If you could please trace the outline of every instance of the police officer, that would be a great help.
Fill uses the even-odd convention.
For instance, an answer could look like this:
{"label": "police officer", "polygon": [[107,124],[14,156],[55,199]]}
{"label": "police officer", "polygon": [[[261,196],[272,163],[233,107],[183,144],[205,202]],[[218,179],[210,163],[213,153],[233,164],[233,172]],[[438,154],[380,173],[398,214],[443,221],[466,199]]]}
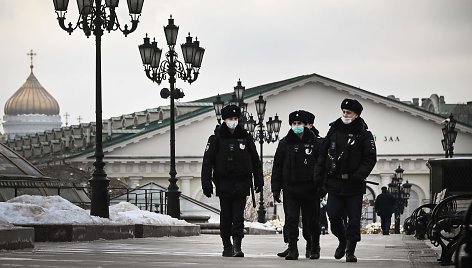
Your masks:
{"label": "police officer", "polygon": [[[328,193],[327,211],[331,225],[331,231],[340,241],[334,255],[336,259],[340,259],[346,254],[346,262],[358,262],[354,254],[357,242],[361,240],[360,232],[363,195],[366,191],[365,180],[376,164],[376,149],[374,139],[365,122],[360,116],[363,109],[362,105],[355,99],[346,99],[341,102],[342,116],[330,124],[330,128],[325,138],[315,170],[315,179],[317,183],[323,180],[325,189]],[[347,215],[347,223],[342,219]]]}
{"label": "police officer", "polygon": [[[312,238],[312,242],[315,246],[318,245],[318,249],[314,251],[314,254],[311,254],[311,259],[320,259],[320,249],[319,243],[320,245],[321,225],[321,212],[322,208],[321,203],[322,196],[323,196],[327,193],[320,193],[320,197],[317,201],[315,205],[315,210],[313,213],[313,226],[312,230],[310,230]],[[300,110],[305,113],[306,121],[306,127],[314,133],[317,140],[318,147],[321,147],[324,138],[320,137],[320,132],[315,126],[315,115],[308,111]],[[304,226],[308,224],[303,221],[302,225]],[[307,242],[307,252],[310,246]],[[321,190],[321,186],[316,189]],[[305,237],[309,234],[305,234],[303,236]],[[305,228],[303,228],[303,232],[305,232]],[[307,253],[307,259],[309,254]],[[318,159],[318,154],[316,156]]]}
{"label": "police officer", "polygon": [[301,111],[305,114],[307,122],[306,127],[312,131],[318,139],[322,139],[319,134],[319,130],[314,126],[314,122],[315,118],[316,118],[314,114],[308,111],[302,110]]}
{"label": "police officer", "polygon": [[[201,180],[203,192],[205,196],[210,197],[213,193],[213,183],[216,188],[216,194],[219,198],[220,202],[220,234],[223,244],[223,249],[222,256],[227,257],[245,257],[241,249],[241,243],[244,236],[244,211],[246,204],[246,198],[250,193],[250,189],[252,186],[252,179],[254,176],[254,188],[257,194],[260,192],[264,184],[263,179],[262,167],[252,136],[237,122],[241,115],[240,107],[233,105],[229,105],[224,107],[221,111],[222,119],[225,121],[215,130],[215,134],[210,136],[206,146],[202,165]],[[233,238],[233,245],[231,242],[231,235]]]}
{"label": "police officer", "polygon": [[306,256],[311,259],[318,259],[320,250],[319,243],[319,231],[317,236],[315,231],[319,229],[319,223],[315,221],[314,213],[319,212],[319,197],[317,188],[314,182],[314,169],[320,145],[319,141],[311,130],[305,127],[307,121],[304,111],[295,111],[289,114],[289,123],[291,127],[288,133],[279,143],[274,158],[271,181],[271,187],[275,202],[280,202],[281,191],[283,190],[286,233],[288,240],[288,253],[285,257],[286,260],[297,260],[299,255],[297,244],[299,231],[298,230],[300,211],[302,212],[303,230],[303,235],[307,243],[307,249]]}
{"label": "police officer", "polygon": [[[317,226],[313,226],[315,229],[311,230],[307,225],[310,224],[302,220],[303,234],[304,237],[308,237],[313,236],[306,245],[306,258],[319,259],[319,249],[311,253],[312,245],[313,240],[316,245],[319,245],[319,238],[321,231],[316,229]],[[314,126],[315,115],[312,113],[304,110],[300,110],[301,114],[305,118],[306,122],[305,127],[311,130],[315,136],[319,145],[322,143],[322,139],[319,135],[319,132]],[[318,202],[315,206],[314,217],[313,222],[320,222],[321,207]],[[283,227],[283,235],[284,241],[287,245],[289,242],[288,233],[287,229],[288,225],[286,223]],[[289,252],[288,248],[283,251],[276,254],[281,257],[286,257]],[[316,208],[320,207],[320,209]],[[317,212],[320,211],[320,213]]]}
{"label": "police officer", "polygon": [[382,193],[378,195],[375,201],[375,206],[374,206],[378,216],[380,216],[381,220],[381,226],[383,233],[383,235],[389,235],[390,231],[391,219],[393,212],[394,207],[396,202],[395,203],[395,198],[389,193],[387,188],[388,187],[384,186],[381,188],[382,192]]}

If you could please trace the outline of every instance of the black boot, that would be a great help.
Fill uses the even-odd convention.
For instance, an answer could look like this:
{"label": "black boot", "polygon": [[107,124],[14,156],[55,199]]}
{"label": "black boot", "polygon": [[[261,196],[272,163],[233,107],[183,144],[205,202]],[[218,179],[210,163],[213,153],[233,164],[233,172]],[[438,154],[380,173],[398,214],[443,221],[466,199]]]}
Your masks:
{"label": "black boot", "polygon": [[222,237],[223,246],[223,250],[222,255],[224,257],[232,257],[234,253],[233,252],[233,246],[232,244],[229,236]]}
{"label": "black boot", "polygon": [[297,246],[297,239],[295,239],[290,241],[289,242],[289,249],[288,247],[289,252],[287,256],[284,258],[287,260],[297,260],[299,256],[299,254]]}
{"label": "black boot", "polygon": [[338,247],[337,247],[334,255],[335,259],[342,259],[340,258],[344,257],[347,243],[345,239],[346,238],[338,238],[339,242]]}
{"label": "black boot", "polygon": [[307,241],[306,242],[306,258],[309,258],[310,257],[310,253],[312,248],[312,243],[311,239]]}
{"label": "black boot", "polygon": [[347,241],[346,254],[346,262],[357,262],[357,258],[354,254],[357,242],[355,241]]}
{"label": "black boot", "polygon": [[282,257],[286,257],[287,256],[289,252],[289,248],[287,248],[287,249],[281,252],[277,253],[277,256]]}
{"label": "black boot", "polygon": [[242,237],[240,236],[234,236],[233,239],[233,250],[234,252],[233,257],[244,257],[244,253],[242,252],[241,247]]}
{"label": "black boot", "polygon": [[319,240],[319,236],[312,236],[312,243],[309,258],[312,259],[319,259],[320,257],[320,249]]}

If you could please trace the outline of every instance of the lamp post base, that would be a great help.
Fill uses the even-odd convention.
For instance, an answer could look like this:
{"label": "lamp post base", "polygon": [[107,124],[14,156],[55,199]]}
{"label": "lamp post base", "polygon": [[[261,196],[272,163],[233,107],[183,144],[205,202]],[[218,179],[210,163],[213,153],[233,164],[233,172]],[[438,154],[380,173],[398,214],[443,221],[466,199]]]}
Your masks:
{"label": "lamp post base", "polygon": [[108,192],[109,180],[105,175],[101,175],[93,174],[93,178],[89,180],[91,188],[91,210],[90,215],[105,218],[109,218],[109,196]]}
{"label": "lamp post base", "polygon": [[261,223],[265,223],[266,211],[263,207],[259,207],[259,210],[257,211],[258,217],[258,222]]}
{"label": "lamp post base", "polygon": [[395,213],[395,218],[394,229],[394,233],[396,234],[400,234],[400,215],[397,213]]}
{"label": "lamp post base", "polygon": [[174,218],[180,219],[180,200],[179,200],[181,192],[179,191],[168,191],[167,193],[166,191],[167,201],[167,215],[168,215]]}

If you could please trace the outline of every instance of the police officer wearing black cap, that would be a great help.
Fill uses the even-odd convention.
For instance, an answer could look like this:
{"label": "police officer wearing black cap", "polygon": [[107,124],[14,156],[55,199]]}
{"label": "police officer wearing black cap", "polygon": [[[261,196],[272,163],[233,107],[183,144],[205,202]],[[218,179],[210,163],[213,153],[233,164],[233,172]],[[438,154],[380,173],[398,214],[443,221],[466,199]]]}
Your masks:
{"label": "police officer wearing black cap", "polygon": [[[205,150],[202,166],[201,179],[203,192],[205,196],[210,197],[213,193],[213,183],[216,188],[216,194],[219,198],[220,202],[220,234],[223,244],[223,250],[222,255],[225,257],[245,257],[241,249],[241,243],[244,236],[244,211],[246,204],[246,199],[249,194],[252,183],[252,178],[254,178],[254,189],[258,194],[264,185],[262,167],[252,136],[237,122],[241,115],[240,107],[233,105],[229,105],[224,107],[221,111],[222,119],[225,121],[215,130],[215,134],[209,137]],[[231,235],[233,238],[233,245],[231,242]]]}
{"label": "police officer wearing black cap", "polygon": [[295,111],[289,114],[289,123],[291,128],[286,136],[280,140],[274,158],[271,181],[271,187],[275,202],[281,202],[280,195],[283,190],[285,221],[285,230],[288,240],[288,253],[285,257],[286,260],[297,260],[299,255],[297,244],[299,232],[298,230],[300,211],[302,211],[303,231],[303,235],[307,243],[307,248],[306,257],[312,259],[318,259],[320,250],[319,243],[319,231],[317,236],[315,231],[319,229],[319,223],[314,221],[314,214],[319,208],[319,195],[314,179],[314,169],[320,145],[319,141],[312,131],[305,127],[307,122],[306,115],[303,111]]}
{"label": "police officer wearing black cap", "polygon": [[[327,232],[328,223],[326,213],[326,192],[322,191],[321,191],[320,195],[319,214],[317,210],[316,212],[315,210],[315,222],[319,222],[320,226],[319,233],[318,235],[322,234],[320,233],[326,234]],[[314,114],[308,111],[302,111],[306,113],[307,121],[307,128],[309,128],[315,135],[319,140],[321,144],[323,140],[323,138],[319,136],[319,131],[314,125],[315,118],[316,118]]]}
{"label": "police officer wearing black cap", "polygon": [[306,127],[310,129],[315,135],[317,138],[321,139],[319,132],[314,125],[315,118],[316,118],[314,114],[308,111],[302,110],[300,111],[304,113],[305,113],[306,118],[307,122]]}
{"label": "police officer wearing black cap", "polygon": [[[312,247],[311,242],[315,241],[315,244],[319,244],[319,238],[321,231],[321,226],[319,230],[310,230],[306,223],[302,223],[303,231],[303,236],[306,237],[314,236],[318,236],[318,237],[314,237],[307,243],[306,248],[306,257],[310,259],[310,255],[312,259],[319,259],[319,251],[315,251],[314,254],[310,254]],[[319,132],[314,126],[315,115],[313,113],[303,110],[299,110],[306,119],[306,123],[305,127],[311,130],[318,140],[317,143],[320,144],[322,143],[322,139],[319,135]],[[323,215],[321,211],[322,209],[318,201],[318,205],[315,204],[314,218],[313,222],[320,222],[320,227],[322,218],[323,220]],[[283,225],[283,232],[284,241],[287,245],[289,242],[287,227],[289,225]],[[289,252],[288,248],[283,251],[278,253],[277,252],[277,256],[282,257],[286,257]],[[326,217],[324,214],[324,220]],[[312,226],[315,228],[317,226]],[[322,210],[325,211],[325,209]],[[326,214],[326,212],[323,213]],[[326,224],[327,227],[327,221]]]}
{"label": "police officer wearing black cap", "polygon": [[[316,183],[322,182],[328,194],[327,210],[331,225],[331,231],[340,241],[334,255],[336,259],[340,259],[346,255],[346,262],[358,262],[354,254],[357,242],[361,240],[360,232],[363,195],[366,191],[365,180],[375,166],[377,159],[375,141],[365,122],[360,116],[363,109],[362,105],[355,99],[344,99],[341,104],[342,116],[330,124],[330,128],[325,138],[315,170],[315,179]],[[347,215],[347,223],[342,219]]]}

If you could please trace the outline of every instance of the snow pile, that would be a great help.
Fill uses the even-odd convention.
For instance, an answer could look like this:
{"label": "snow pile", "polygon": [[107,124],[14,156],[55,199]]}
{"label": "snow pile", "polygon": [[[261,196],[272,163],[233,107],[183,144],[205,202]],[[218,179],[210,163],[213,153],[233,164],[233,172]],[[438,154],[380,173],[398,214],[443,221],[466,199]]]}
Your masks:
{"label": "snow pile", "polygon": [[0,229],[8,229],[13,227],[14,226],[10,224],[5,220],[3,219],[1,215],[0,216]]}
{"label": "snow pile", "polygon": [[127,202],[121,202],[117,205],[109,206],[110,218],[108,219],[94,216],[90,216],[90,212],[79,207],[73,204],[59,196],[39,196],[23,195],[4,202],[0,202],[0,227],[7,226],[13,224],[19,225],[36,224],[138,224],[161,225],[190,225],[185,221],[176,219],[169,216],[147,211],[142,211],[137,207]]}
{"label": "snow pile", "polygon": [[272,230],[276,231],[276,227],[269,221],[265,223],[253,222],[249,222],[245,221],[244,224],[245,227],[253,228],[255,229]]}
{"label": "snow pile", "polygon": [[169,216],[153,212],[140,210],[139,208],[127,202],[123,201],[116,205],[110,206],[110,221],[114,223],[125,224],[137,224],[160,225],[189,225],[186,221],[173,218]]}
{"label": "snow pile", "polygon": [[0,204],[0,215],[11,224],[82,224],[91,224],[94,222],[89,214],[84,210],[59,196],[37,196],[23,195],[12,199]]}

